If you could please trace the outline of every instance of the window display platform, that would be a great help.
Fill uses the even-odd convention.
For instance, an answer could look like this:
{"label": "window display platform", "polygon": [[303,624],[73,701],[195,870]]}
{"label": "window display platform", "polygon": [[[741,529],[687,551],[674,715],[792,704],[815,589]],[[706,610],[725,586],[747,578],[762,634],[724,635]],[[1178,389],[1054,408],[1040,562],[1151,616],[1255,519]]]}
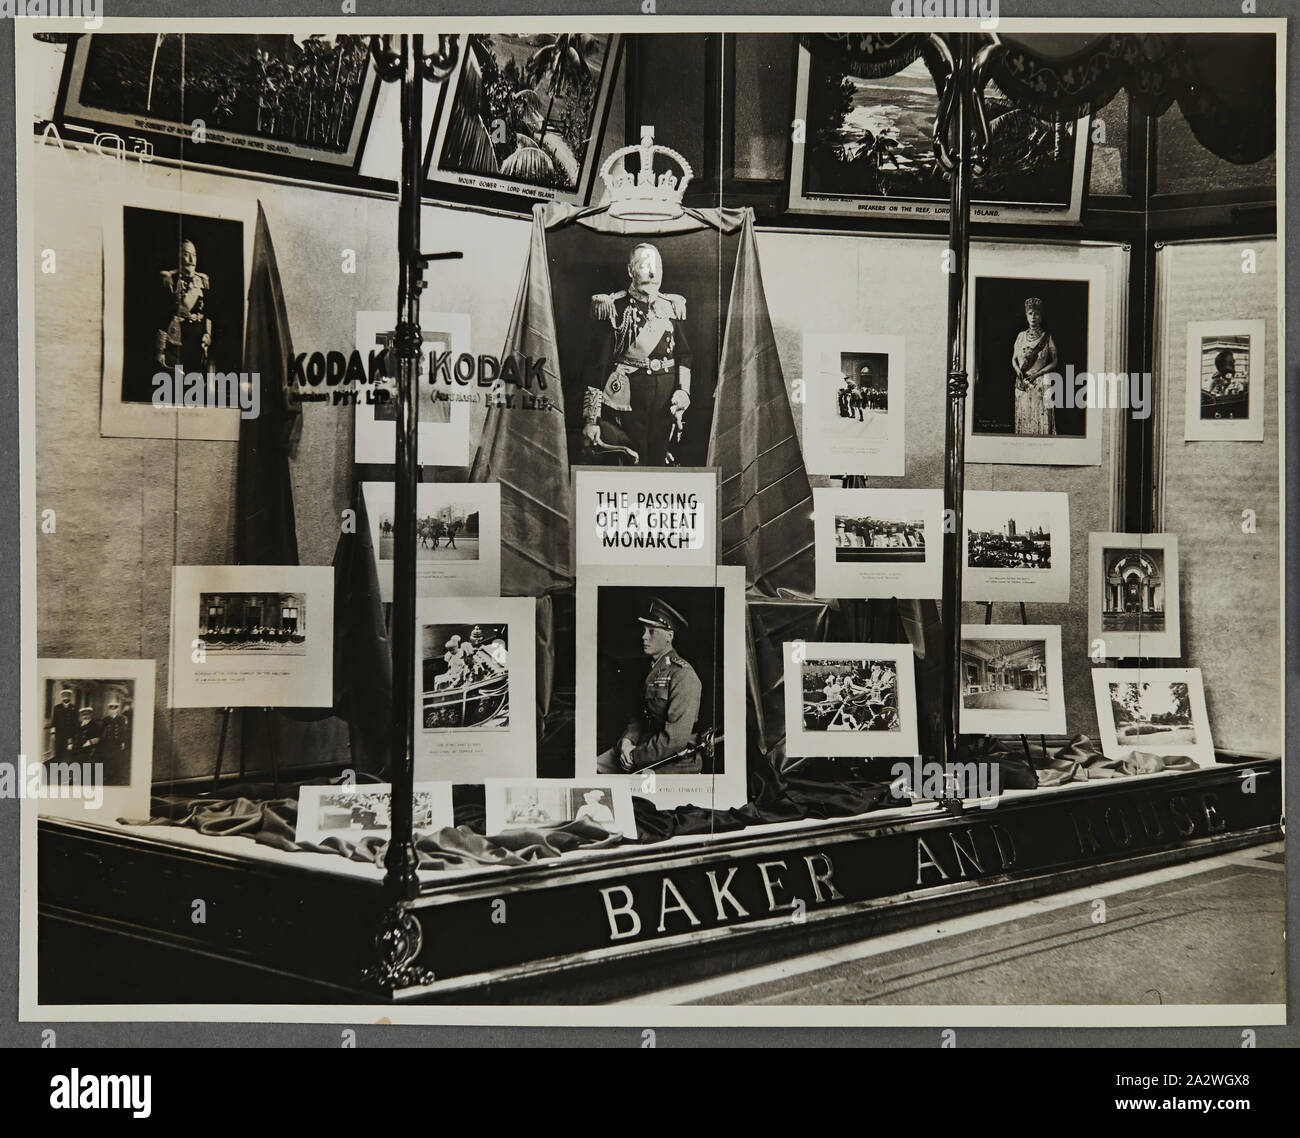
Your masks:
{"label": "window display platform", "polygon": [[42,1005],[129,1003],[596,1003],[920,923],[1280,838],[1281,760],[1219,755],[1232,760],[1201,769],[1003,793],[995,808],[954,815],[929,805],[842,819],[752,827],[736,833],[580,852],[533,865],[423,873],[419,897],[389,910],[379,868],[333,856],[284,852],[173,828],[107,827],[45,818],[39,825],[40,1001]]}

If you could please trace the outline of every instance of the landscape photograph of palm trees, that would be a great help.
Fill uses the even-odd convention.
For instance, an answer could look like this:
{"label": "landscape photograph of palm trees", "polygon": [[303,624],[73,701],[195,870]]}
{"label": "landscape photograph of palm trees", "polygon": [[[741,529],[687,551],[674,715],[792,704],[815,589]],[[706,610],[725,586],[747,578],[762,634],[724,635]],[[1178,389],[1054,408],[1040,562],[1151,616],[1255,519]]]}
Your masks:
{"label": "landscape photograph of palm trees", "polygon": [[168,34],[83,35],[70,50],[69,78],[62,113],[71,120],[88,120],[105,128],[144,129],[169,139],[192,140],[195,120],[202,120],[205,143],[280,158],[304,158],[349,167],[357,162],[376,83],[366,36],[261,34]]}
{"label": "landscape photograph of palm trees", "polygon": [[606,108],[619,37],[576,34],[475,34],[464,37],[460,64],[449,91],[450,111],[444,104],[436,131],[428,176],[436,180],[547,199],[580,202],[591,182],[600,128]]}

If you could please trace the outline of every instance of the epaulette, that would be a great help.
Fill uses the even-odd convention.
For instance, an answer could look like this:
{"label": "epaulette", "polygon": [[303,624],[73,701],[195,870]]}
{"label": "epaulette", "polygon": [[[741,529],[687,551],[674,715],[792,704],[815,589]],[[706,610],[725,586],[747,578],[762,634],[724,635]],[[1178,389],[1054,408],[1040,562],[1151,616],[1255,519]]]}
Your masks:
{"label": "epaulette", "polygon": [[617,320],[615,306],[617,301],[626,296],[625,290],[612,294],[594,294],[591,298],[591,306],[590,313],[592,318],[613,323]]}
{"label": "epaulette", "polygon": [[686,319],[686,302],[683,296],[675,294],[660,293],[661,298],[668,301],[671,306],[673,319],[682,320]]}
{"label": "epaulette", "polygon": [[211,288],[210,279],[206,273],[197,272],[194,274],[205,291]]}

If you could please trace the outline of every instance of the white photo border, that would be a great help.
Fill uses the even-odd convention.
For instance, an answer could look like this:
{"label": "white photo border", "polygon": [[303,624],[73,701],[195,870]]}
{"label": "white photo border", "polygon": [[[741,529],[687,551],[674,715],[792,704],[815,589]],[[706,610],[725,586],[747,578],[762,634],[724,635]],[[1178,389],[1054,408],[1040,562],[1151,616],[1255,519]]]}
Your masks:
{"label": "white photo border", "polygon": [[989,640],[1039,640],[1043,642],[1049,707],[1040,713],[1012,710],[967,708],[964,703],[966,685],[963,677],[959,731],[964,734],[1063,734],[1066,730],[1066,722],[1062,666],[1061,629],[1058,625],[982,624],[962,624],[962,645],[970,641]]}
{"label": "white photo border", "polygon": [[[815,591],[817,597],[860,599],[870,598],[937,599],[942,595],[943,491],[939,489],[910,489],[887,487],[865,488],[817,488],[813,489],[816,582]],[[927,534],[922,565],[911,562],[895,565],[869,562],[848,564],[836,560],[835,519],[842,514],[869,514],[874,509],[888,508],[913,511],[922,516]]]}
{"label": "white photo border", "polygon": [[[1189,756],[1201,767],[1215,765],[1216,760],[1204,690],[1202,669],[1198,668],[1096,668],[1091,672],[1102,753],[1108,758],[1127,759],[1136,751],[1165,756]],[[1119,742],[1109,692],[1110,683],[1187,682],[1193,721],[1198,740],[1196,744],[1159,744],[1133,746]]]}
{"label": "white photo border", "polygon": [[[1266,321],[1262,319],[1214,320],[1188,322],[1187,339],[1184,441],[1263,441],[1266,382]],[[1251,371],[1247,391],[1249,413],[1246,419],[1222,420],[1205,420],[1200,417],[1200,373],[1201,339],[1215,335],[1246,335],[1250,342]]]}
{"label": "white photo border", "polygon": [[[1170,533],[1127,534],[1114,532],[1094,532],[1089,534],[1088,571],[1088,639],[1091,646],[1103,645],[1102,659],[1146,658],[1175,659],[1181,657],[1180,584],[1178,536]],[[1103,631],[1103,604],[1101,595],[1105,572],[1104,558],[1106,549],[1126,548],[1138,551],[1159,549],[1164,554],[1165,626],[1164,631],[1108,632]]]}
{"label": "white photo border", "polygon": [[[802,377],[804,384],[804,399],[801,423],[801,445],[807,473],[831,476],[847,474],[901,477],[906,474],[905,421],[906,360],[904,336],[859,332],[804,332],[802,339]],[[887,431],[884,440],[856,443],[852,446],[829,446],[822,439],[822,426],[829,391],[823,389],[820,361],[827,353],[846,353],[885,354],[889,356]]]}

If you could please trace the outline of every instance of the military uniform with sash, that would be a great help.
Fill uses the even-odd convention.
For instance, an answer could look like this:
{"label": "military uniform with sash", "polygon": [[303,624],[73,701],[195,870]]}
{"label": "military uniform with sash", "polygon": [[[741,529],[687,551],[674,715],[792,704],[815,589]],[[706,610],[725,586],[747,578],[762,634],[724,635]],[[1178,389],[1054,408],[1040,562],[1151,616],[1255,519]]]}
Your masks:
{"label": "military uniform with sash", "polygon": [[205,313],[206,296],[211,287],[208,275],[198,271],[164,270],[159,273],[163,295],[161,313],[156,332],[155,355],[162,354],[168,368],[173,368],[178,364],[187,372],[207,372],[212,322]]}

